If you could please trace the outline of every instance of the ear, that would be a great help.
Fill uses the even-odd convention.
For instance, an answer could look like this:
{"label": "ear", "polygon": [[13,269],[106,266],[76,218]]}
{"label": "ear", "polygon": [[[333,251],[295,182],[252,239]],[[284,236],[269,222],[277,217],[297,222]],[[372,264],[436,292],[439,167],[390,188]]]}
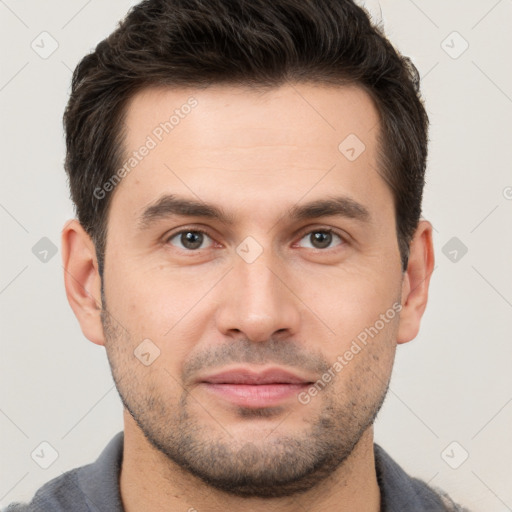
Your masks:
{"label": "ear", "polygon": [[73,219],[67,222],[62,231],[62,253],[64,272],[64,279],[67,298],[72,309],[80,324],[83,334],[91,341],[99,345],[104,345],[104,335],[101,320],[101,282],[94,244],[89,236],[77,220]]}
{"label": "ear", "polygon": [[402,309],[400,313],[400,320],[397,343],[405,343],[415,338],[419,330],[421,320],[427,304],[429,284],[434,265],[434,257],[432,237],[432,225],[427,221],[420,221],[411,242],[408,265],[403,277],[402,286]]}

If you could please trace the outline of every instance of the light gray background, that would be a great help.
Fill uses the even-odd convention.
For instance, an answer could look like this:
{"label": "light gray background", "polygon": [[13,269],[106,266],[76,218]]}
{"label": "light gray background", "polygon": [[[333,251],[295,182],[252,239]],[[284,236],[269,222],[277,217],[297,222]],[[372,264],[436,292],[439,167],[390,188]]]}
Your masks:
{"label": "light gray background", "polygon": [[[411,343],[399,347],[391,390],[376,425],[376,438],[407,471],[449,491],[454,498],[476,512],[512,511],[512,371],[511,319],[512,315],[512,178],[511,166],[512,62],[512,0],[447,1],[443,0],[384,0],[380,2],[386,34],[402,52],[411,57],[423,76],[422,88],[431,122],[431,143],[423,214],[435,225],[436,262],[429,303],[420,335]],[[0,377],[0,508],[13,500],[28,500],[41,484],[71,468],[93,461],[114,434],[122,429],[122,408],[112,380],[104,351],[84,338],[65,298],[60,252],[42,262],[31,250],[43,236],[60,248],[60,229],[73,214],[63,169],[64,148],[61,118],[68,94],[71,72],[81,57],[112,31],[133,1],[0,0],[0,41],[3,51],[0,82],[2,185],[0,189],[0,223],[2,231],[0,302],[2,319]],[[51,39],[42,33],[47,31],[59,46],[46,60],[31,48],[32,41],[40,53],[51,49]],[[51,462],[51,451],[40,442],[49,442],[59,456],[47,470],[37,465]],[[466,40],[470,47],[459,56]],[[463,256],[460,243],[468,248]]]}

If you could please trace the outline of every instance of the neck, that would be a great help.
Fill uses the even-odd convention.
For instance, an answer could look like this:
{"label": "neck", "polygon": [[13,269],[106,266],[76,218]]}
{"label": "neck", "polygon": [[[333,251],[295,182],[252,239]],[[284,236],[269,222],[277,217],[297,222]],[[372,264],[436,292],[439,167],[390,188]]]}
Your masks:
{"label": "neck", "polygon": [[291,497],[266,499],[258,498],[242,498],[214,489],[193,475],[184,470],[152,446],[125,410],[125,420],[123,458],[120,477],[120,492],[125,512],[133,512],[141,510],[152,512],[164,510],[171,511],[180,511],[223,512],[227,510],[243,510],[249,512],[261,512],[268,511],[270,506],[273,512],[291,512],[297,510],[297,503],[310,512],[346,512],[356,510],[360,512],[380,512],[380,495],[375,468],[373,445],[373,427],[367,429],[348,458],[327,479],[308,491]]}

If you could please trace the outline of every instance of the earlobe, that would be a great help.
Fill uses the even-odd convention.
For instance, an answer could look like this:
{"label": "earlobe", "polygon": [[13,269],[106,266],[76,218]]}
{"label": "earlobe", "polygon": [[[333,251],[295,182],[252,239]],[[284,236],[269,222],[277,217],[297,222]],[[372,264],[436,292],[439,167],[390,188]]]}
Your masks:
{"label": "earlobe", "polygon": [[67,298],[70,305],[80,324],[83,333],[91,341],[99,345],[104,345],[104,337],[101,319],[101,279],[99,274],[95,248],[91,239],[77,220],[73,219],[67,222],[62,231],[62,253],[64,272],[64,279]]}
{"label": "earlobe", "polygon": [[430,279],[434,266],[434,257],[432,237],[432,225],[427,221],[420,221],[411,242],[408,266],[403,278],[402,287],[402,308],[400,316],[400,322],[397,340],[398,343],[405,343],[415,338],[419,330],[421,320],[427,304]]}

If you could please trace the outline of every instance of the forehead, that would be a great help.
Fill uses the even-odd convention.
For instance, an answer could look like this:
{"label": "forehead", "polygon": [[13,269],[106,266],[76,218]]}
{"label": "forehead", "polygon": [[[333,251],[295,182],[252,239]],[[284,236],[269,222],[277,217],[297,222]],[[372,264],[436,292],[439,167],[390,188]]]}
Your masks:
{"label": "forehead", "polygon": [[306,193],[318,197],[340,185],[348,189],[338,191],[365,195],[370,185],[384,185],[377,172],[377,138],[379,127],[378,113],[370,97],[363,89],[353,86],[321,86],[317,84],[289,84],[278,88],[256,91],[248,88],[218,85],[203,89],[148,88],[135,95],[127,105],[125,120],[124,163],[127,171],[116,189],[112,203],[126,202],[133,213],[154,200],[159,194],[181,192],[187,196],[208,200],[217,199],[225,203],[257,200],[260,208],[264,197],[288,197],[293,203]]}
{"label": "forehead", "polygon": [[[331,149],[347,135],[353,133],[370,146],[378,129],[378,114],[370,97],[362,88],[355,86],[331,86],[307,83],[303,84],[290,84],[263,90],[240,87],[215,85],[204,89],[177,89],[162,87],[147,88],[138,93],[131,99],[126,108],[127,148],[134,147],[150,133],[159,143],[173,140],[182,147],[188,147],[192,143],[212,148],[226,146],[232,148],[259,145],[281,147],[289,143],[300,144],[306,147],[311,144],[322,144]],[[192,132],[201,137],[191,141],[189,137]]]}

